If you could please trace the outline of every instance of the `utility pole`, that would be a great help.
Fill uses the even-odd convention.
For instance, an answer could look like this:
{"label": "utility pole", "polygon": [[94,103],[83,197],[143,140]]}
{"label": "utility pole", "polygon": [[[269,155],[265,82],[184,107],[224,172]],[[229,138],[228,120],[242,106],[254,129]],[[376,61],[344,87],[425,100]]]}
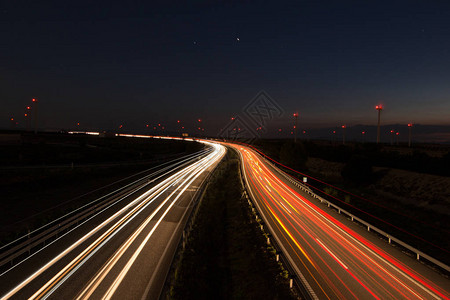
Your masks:
{"label": "utility pole", "polygon": [[381,112],[383,109],[382,105],[380,104],[381,105],[376,105],[375,107],[378,112],[378,116],[377,133],[377,144],[381,143],[380,142],[380,126]]}
{"label": "utility pole", "polygon": [[294,118],[294,141],[296,144],[297,140],[297,135],[298,119],[298,112],[297,112],[293,114]]}

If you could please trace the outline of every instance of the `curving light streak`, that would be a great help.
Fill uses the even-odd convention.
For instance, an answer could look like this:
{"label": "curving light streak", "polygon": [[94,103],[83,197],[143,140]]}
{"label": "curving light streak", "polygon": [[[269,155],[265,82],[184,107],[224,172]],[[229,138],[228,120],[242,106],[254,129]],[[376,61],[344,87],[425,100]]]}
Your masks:
{"label": "curving light streak", "polygon": [[[44,299],[49,296],[59,287],[98,251],[112,238],[147,207],[170,188],[177,184],[179,185],[158,207],[145,221],[146,226],[155,215],[171,198],[177,191],[179,192],[165,211],[163,215],[164,217],[180,197],[194,180],[210,167],[221,159],[225,153],[225,147],[205,141],[202,142],[212,147],[212,151],[204,157],[172,175],[141,195],[96,227],[43,266],[1,298],[8,299],[13,296],[19,291],[42,274],[68,254],[101,230],[107,227],[107,230],[85,248],[70,262],[33,294],[29,299]],[[122,247],[112,258],[121,256],[126,249],[135,239],[145,226],[140,226]],[[132,256],[134,260],[130,260],[125,271],[121,272],[123,279],[132,264],[139,253],[137,252]],[[121,281],[116,281],[115,285],[111,290],[109,295],[113,295]],[[145,240],[149,239],[158,226],[162,219],[160,219]],[[118,221],[114,221],[122,215],[123,215]]]}

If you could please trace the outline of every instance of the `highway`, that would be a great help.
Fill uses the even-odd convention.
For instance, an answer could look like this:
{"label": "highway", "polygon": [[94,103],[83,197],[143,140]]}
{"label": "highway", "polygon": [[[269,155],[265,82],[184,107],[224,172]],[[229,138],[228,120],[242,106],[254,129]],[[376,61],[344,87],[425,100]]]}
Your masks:
{"label": "highway", "polygon": [[243,177],[249,193],[253,199],[265,222],[293,265],[300,280],[308,291],[312,299],[450,299],[450,280],[395,248],[362,227],[352,222],[342,215],[326,207],[291,183],[270,164],[253,150],[248,147],[234,144],[227,144],[240,153],[242,163]]}
{"label": "highway", "polygon": [[203,141],[209,149],[151,180],[145,180],[141,187],[106,208],[90,219],[48,245],[44,248],[0,275],[0,291],[1,299],[158,299],[184,226],[185,218],[191,210],[193,197],[210,172],[215,168],[225,154],[226,148],[221,145]]}

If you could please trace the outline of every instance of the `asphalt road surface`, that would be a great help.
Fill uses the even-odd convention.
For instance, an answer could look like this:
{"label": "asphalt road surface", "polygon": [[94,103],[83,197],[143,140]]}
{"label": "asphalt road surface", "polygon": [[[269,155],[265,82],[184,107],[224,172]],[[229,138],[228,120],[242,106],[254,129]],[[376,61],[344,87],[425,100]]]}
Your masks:
{"label": "asphalt road surface", "polygon": [[109,207],[94,217],[63,236],[22,262],[0,275],[0,294],[5,299],[158,299],[183,227],[184,218],[190,211],[193,197],[204,180],[226,153],[225,147],[204,141],[209,147],[209,151],[189,160],[188,164],[169,170]]}

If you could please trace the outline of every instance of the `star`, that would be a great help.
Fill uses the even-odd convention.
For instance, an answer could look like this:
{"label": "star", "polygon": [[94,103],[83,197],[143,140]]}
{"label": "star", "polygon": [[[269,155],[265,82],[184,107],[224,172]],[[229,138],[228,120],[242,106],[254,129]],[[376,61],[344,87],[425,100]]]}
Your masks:
{"label": "star", "polygon": [[239,42],[240,40],[237,36],[236,40]]}

